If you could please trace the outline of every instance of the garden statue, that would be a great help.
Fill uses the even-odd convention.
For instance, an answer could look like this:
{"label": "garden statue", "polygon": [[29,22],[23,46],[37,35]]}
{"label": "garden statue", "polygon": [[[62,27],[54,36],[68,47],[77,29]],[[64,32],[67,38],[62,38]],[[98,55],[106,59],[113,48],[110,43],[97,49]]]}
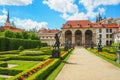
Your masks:
{"label": "garden statue", "polygon": [[120,64],[120,36],[118,35],[117,34],[118,39],[118,43],[119,43],[118,49],[116,53],[117,57],[116,62]]}
{"label": "garden statue", "polygon": [[67,51],[68,51],[69,46],[68,39],[65,40],[64,50]]}
{"label": "garden statue", "polygon": [[102,47],[101,42],[101,38],[97,38],[99,39],[98,48],[98,52],[102,52]]}
{"label": "garden statue", "polygon": [[61,33],[61,31],[55,34],[55,39],[56,41],[53,47],[52,56],[52,57],[57,58],[61,57],[60,56],[60,40],[59,40]]}
{"label": "garden statue", "polygon": [[90,43],[91,49],[94,49],[94,42],[92,40]]}

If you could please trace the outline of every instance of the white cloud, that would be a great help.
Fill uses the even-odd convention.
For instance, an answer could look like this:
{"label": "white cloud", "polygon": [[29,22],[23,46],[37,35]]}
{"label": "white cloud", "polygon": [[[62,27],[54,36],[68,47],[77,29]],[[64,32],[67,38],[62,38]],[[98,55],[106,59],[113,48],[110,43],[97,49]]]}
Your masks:
{"label": "white cloud", "polygon": [[80,13],[74,13],[73,15],[69,15],[65,13],[62,15],[60,16],[66,20],[87,20],[88,19],[87,15],[86,15],[82,12]]}
{"label": "white cloud", "polygon": [[4,23],[7,17],[7,15],[6,17],[7,11],[4,7],[1,12],[2,12],[2,15],[0,15],[0,23]]}
{"label": "white cloud", "polygon": [[18,18],[13,18],[13,19],[15,22],[17,26],[21,26],[22,28],[27,30],[35,28],[38,30],[43,27],[46,28],[48,27],[48,23],[46,22],[37,22],[30,19],[26,19],[22,20]]}
{"label": "white cloud", "polygon": [[2,11],[3,14],[7,14],[8,13],[6,9],[4,7]]}
{"label": "white cloud", "polygon": [[[14,22],[16,26],[21,28],[24,29],[29,30],[30,29],[37,28],[37,30],[38,30],[43,27],[46,28],[48,27],[48,23],[46,22],[40,22],[34,21],[30,19],[24,19],[24,20],[17,18],[13,17],[15,18],[11,18],[10,20],[14,21]],[[2,10],[2,15],[0,15],[0,22],[2,25],[3,26],[7,18],[7,11],[4,7]]]}
{"label": "white cloud", "polygon": [[45,4],[49,6],[50,8],[51,9],[52,9],[59,12],[64,13],[73,13],[78,12],[78,8],[76,4],[74,4],[74,0],[43,0],[43,4]]}
{"label": "white cloud", "polygon": [[27,5],[32,4],[32,0],[0,0],[0,5],[14,5],[18,6],[23,5]]}
{"label": "white cloud", "polygon": [[7,17],[6,15],[0,15],[0,23],[2,23],[2,25],[5,21]]}
{"label": "white cloud", "polygon": [[120,4],[120,0],[79,0],[79,3],[82,4],[83,4],[87,11],[92,11],[99,6],[102,5],[106,6],[107,5],[115,5]]}

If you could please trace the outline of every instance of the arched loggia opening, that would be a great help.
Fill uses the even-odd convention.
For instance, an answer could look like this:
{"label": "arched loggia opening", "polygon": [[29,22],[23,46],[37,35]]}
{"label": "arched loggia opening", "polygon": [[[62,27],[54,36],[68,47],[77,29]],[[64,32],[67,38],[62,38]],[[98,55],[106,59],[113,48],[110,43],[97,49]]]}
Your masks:
{"label": "arched loggia opening", "polygon": [[77,46],[81,46],[82,44],[82,32],[79,30],[78,29],[75,33],[75,45]]}
{"label": "arched loggia opening", "polygon": [[67,40],[71,42],[72,44],[72,32],[69,30],[68,29],[65,33],[65,40]]}
{"label": "arched loggia opening", "polygon": [[85,46],[88,47],[89,47],[92,40],[92,31],[91,30],[87,30],[85,33]]}

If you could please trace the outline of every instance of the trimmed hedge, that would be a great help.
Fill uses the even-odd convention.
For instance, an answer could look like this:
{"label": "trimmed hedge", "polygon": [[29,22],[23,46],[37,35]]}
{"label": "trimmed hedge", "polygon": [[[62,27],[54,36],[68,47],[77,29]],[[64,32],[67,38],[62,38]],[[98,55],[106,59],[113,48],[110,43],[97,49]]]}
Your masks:
{"label": "trimmed hedge", "polygon": [[115,61],[117,58],[115,54],[111,54],[106,52],[99,52],[99,54],[111,60]]}
{"label": "trimmed hedge", "polygon": [[22,46],[26,49],[35,48],[38,46],[42,47],[47,46],[47,43],[41,43],[41,41],[40,40],[36,40],[22,39],[10,38],[0,37],[0,51],[14,50],[16,50],[20,47],[18,46]]}
{"label": "trimmed hedge", "polygon": [[45,67],[40,70],[31,76],[30,77],[29,76],[27,80],[45,80],[46,76],[48,76],[50,72],[54,70],[60,63],[60,60],[58,59],[56,59],[53,61]]}
{"label": "trimmed hedge", "polygon": [[6,75],[10,75],[14,76],[17,75],[17,74],[22,72],[24,70],[12,69],[4,68],[0,68],[0,74]]}
{"label": "trimmed hedge", "polygon": [[17,50],[11,50],[13,51],[8,51],[0,52],[0,55],[9,54],[18,54],[20,52]]}
{"label": "trimmed hedge", "polygon": [[0,62],[0,67],[7,67],[9,65],[5,62]]}
{"label": "trimmed hedge", "polygon": [[31,56],[10,56],[10,60],[23,60],[36,61],[43,61],[49,58],[49,56],[33,56],[35,57]]}
{"label": "trimmed hedge", "polygon": [[[39,63],[33,67],[20,73],[16,75],[13,77],[6,79],[9,80],[21,80],[20,77],[21,76],[25,75],[30,72],[34,69],[35,69],[39,66],[43,64],[49,60],[51,59],[49,59],[43,62],[44,63]],[[38,72],[41,71],[40,69]],[[32,78],[31,80],[33,80]],[[36,74],[36,73],[35,72],[35,74]],[[28,80],[28,79],[27,78],[27,80]]]}
{"label": "trimmed hedge", "polygon": [[2,57],[1,56],[0,61],[7,61],[11,59],[8,57]]}
{"label": "trimmed hedge", "polygon": [[38,56],[44,53],[45,52],[39,51],[22,51],[22,53],[21,51],[19,55],[24,56]]}
{"label": "trimmed hedge", "polygon": [[61,59],[64,60],[73,49],[72,48],[70,49],[62,55],[61,54]]}

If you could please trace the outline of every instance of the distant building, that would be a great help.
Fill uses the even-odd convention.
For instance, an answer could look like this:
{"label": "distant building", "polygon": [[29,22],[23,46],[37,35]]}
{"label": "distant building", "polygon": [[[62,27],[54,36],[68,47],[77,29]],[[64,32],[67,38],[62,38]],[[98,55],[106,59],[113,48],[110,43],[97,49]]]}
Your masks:
{"label": "distant building", "polygon": [[10,30],[14,32],[20,32],[24,31],[24,30],[17,28],[16,27],[13,21],[12,24],[9,19],[9,13],[8,11],[7,19],[4,25],[4,26],[1,27],[5,30]]}
{"label": "distant building", "polygon": [[67,21],[64,25],[63,23],[62,30],[62,41],[63,45],[65,41],[67,38],[71,43],[76,45],[77,46],[90,46],[91,41],[95,42],[93,43],[97,45],[99,41],[98,38],[101,38],[102,42],[103,47],[104,46],[108,45],[107,46],[111,45],[113,40],[113,36],[112,34],[118,31],[119,27],[118,24],[112,24],[100,23],[100,21],[94,22],[92,22],[88,20],[71,20]]}
{"label": "distant building", "polygon": [[[37,33],[41,41],[46,42],[49,46],[53,46],[55,43],[55,38],[54,38],[56,33],[60,32],[60,30],[56,30],[52,29],[53,30],[43,28],[39,30],[38,33]],[[60,37],[60,39],[61,39],[61,38]]]}

